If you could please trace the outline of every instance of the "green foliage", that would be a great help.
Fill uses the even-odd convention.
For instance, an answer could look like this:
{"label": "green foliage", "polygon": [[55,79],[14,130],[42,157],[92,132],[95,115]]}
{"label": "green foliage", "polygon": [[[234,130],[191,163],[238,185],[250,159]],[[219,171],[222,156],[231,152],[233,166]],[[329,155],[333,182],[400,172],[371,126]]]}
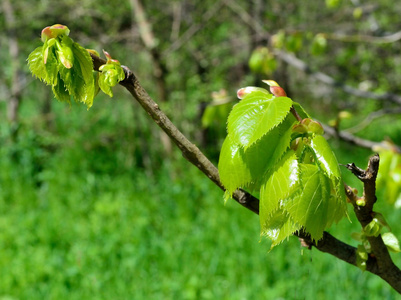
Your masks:
{"label": "green foliage", "polygon": [[43,46],[37,48],[29,55],[28,60],[29,67],[32,74],[52,87],[55,97],[60,101],[70,102],[70,95],[78,102],[85,103],[89,109],[92,105],[95,91],[94,80],[92,75],[93,67],[92,60],[89,54],[85,49],[68,37],[69,30],[66,26],[60,25],[54,25],[43,29],[42,36]]}
{"label": "green foliage", "polygon": [[[228,135],[222,147],[219,163],[219,169],[222,183],[226,188],[229,196],[238,188],[247,188],[251,191],[260,193],[260,214],[261,232],[272,240],[274,246],[278,244],[296,231],[302,228],[308,232],[314,240],[319,240],[322,236],[324,229],[328,227],[334,222],[338,222],[345,214],[345,194],[337,161],[327,142],[321,135],[323,131],[319,123],[310,119],[300,106],[287,97],[277,97],[264,91],[247,88],[242,90],[249,91],[241,101],[233,109],[229,116],[227,129]],[[305,118],[299,122],[290,112],[291,107],[299,110],[299,114]]]}
{"label": "green foliage", "polygon": [[245,150],[257,141],[264,135],[283,121],[288,113],[292,104],[292,100],[285,97],[275,97],[267,92],[256,91],[248,95],[239,103],[235,107],[230,114],[228,120],[227,130],[233,141],[233,143],[237,144],[244,148]]}
{"label": "green foliage", "polygon": [[29,55],[28,60],[29,67],[32,74],[47,84],[52,86],[52,90],[57,100],[65,102],[70,102],[70,95],[77,102],[82,102],[89,108],[93,105],[93,101],[98,84],[102,90],[111,97],[113,96],[111,89],[114,86],[125,77],[124,72],[118,61],[113,59],[105,52],[107,59],[107,63],[99,68],[100,72],[99,78],[95,81],[93,75],[93,65],[91,57],[88,51],[70,38],[68,36],[70,32],[67,26],[56,24],[42,30],[42,36],[43,46],[37,48]]}
{"label": "green foliage", "polygon": [[391,150],[380,148],[375,149],[380,155],[380,170],[378,174],[377,183],[377,187],[384,190],[384,198],[388,203],[393,204],[398,208],[401,207],[401,155],[397,150],[391,143],[387,142],[390,147],[388,148],[392,148],[395,150]]}
{"label": "green foliage", "polygon": [[257,47],[252,53],[249,59],[248,63],[251,71],[258,74],[269,75],[270,75],[275,71],[277,66],[277,62],[273,55],[268,48],[264,47]]}
{"label": "green foliage", "polygon": [[125,76],[124,72],[119,61],[111,58],[111,57],[108,53],[104,51],[104,53],[107,58],[107,63],[103,65],[99,68],[99,72],[98,83],[100,88],[103,92],[111,97],[113,97],[112,89],[111,88],[115,86],[120,81],[124,80]]}
{"label": "green foliage", "polygon": [[[371,222],[362,229],[360,233],[355,233],[355,232],[351,234],[352,238],[360,243],[357,249],[357,265],[362,271],[366,271],[366,261],[368,258],[368,256],[371,252],[371,247],[367,237],[377,237],[381,234],[384,243],[390,251],[397,253],[401,251],[398,238],[392,233],[390,228],[388,224],[381,213],[374,213],[374,216]],[[387,228],[388,232],[382,233],[382,228]]]}

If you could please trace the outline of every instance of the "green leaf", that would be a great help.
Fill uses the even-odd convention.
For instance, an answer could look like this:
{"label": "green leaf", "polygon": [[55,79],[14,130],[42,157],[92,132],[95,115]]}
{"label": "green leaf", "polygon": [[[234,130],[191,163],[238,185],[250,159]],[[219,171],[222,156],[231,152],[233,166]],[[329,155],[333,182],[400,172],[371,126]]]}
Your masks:
{"label": "green leaf", "polygon": [[264,225],[270,226],[266,222],[272,212],[277,210],[286,198],[297,192],[300,186],[299,183],[299,174],[297,157],[294,151],[290,150],[285,155],[267,174],[265,177],[267,180],[262,186],[260,192],[260,210],[259,212],[262,231],[265,231]]}
{"label": "green leaf", "polygon": [[388,232],[381,235],[384,243],[390,251],[398,253],[399,252],[401,252],[399,241],[395,235],[390,232]]}
{"label": "green leaf", "polygon": [[220,173],[220,177],[221,181],[230,194],[240,187],[247,187],[254,183],[256,189],[263,180],[263,177],[269,168],[280,159],[287,150],[290,144],[291,138],[291,128],[293,121],[289,116],[284,122],[263,137],[257,142],[246,150],[239,145],[233,142],[230,135],[227,136],[223,144],[220,155],[218,168]]}
{"label": "green leaf", "polygon": [[93,62],[91,57],[88,51],[77,43],[73,43],[72,48],[73,53],[75,58],[76,58],[79,63],[81,70],[82,77],[85,83],[89,85],[89,84],[93,83],[93,78],[92,74],[93,68]]}
{"label": "green leaf", "polygon": [[113,97],[112,89],[110,85],[107,83],[105,74],[101,73],[99,75],[99,79],[98,83],[101,90],[110,97]]}
{"label": "green leaf", "polygon": [[46,72],[46,76],[45,80],[47,84],[51,85],[55,85],[57,84],[59,69],[58,62],[53,48],[50,48],[48,52],[47,61],[45,65]]}
{"label": "green leaf", "polygon": [[64,81],[60,78],[59,74],[58,77],[57,84],[52,86],[52,90],[57,100],[62,102],[66,102],[70,103],[70,95],[67,90],[64,84]]}
{"label": "green leaf", "polygon": [[34,76],[41,80],[46,82],[47,73],[46,72],[43,55],[43,47],[38,47],[33,51],[31,52],[28,58],[28,65],[31,72]]}
{"label": "green leaf", "polygon": [[73,43],[72,48],[74,56],[77,60],[78,64],[76,62],[72,68],[76,74],[74,74],[73,79],[76,86],[74,99],[75,97],[77,102],[78,101],[85,103],[89,109],[93,103],[93,99],[95,95],[95,88],[93,76],[93,64],[92,59],[88,51],[77,43]]}
{"label": "green leaf", "polygon": [[267,237],[272,240],[271,248],[281,243],[285,239],[292,235],[296,231],[302,229],[291,217],[288,213],[281,209],[279,209],[272,213],[262,226],[262,230],[261,234]]}
{"label": "green leaf", "polygon": [[328,213],[330,197],[330,180],[317,166],[309,164],[299,164],[301,172],[301,192],[290,201],[286,202],[285,207],[284,207],[290,214],[294,221],[304,227],[314,240],[319,240],[323,235],[323,231],[327,224]]}
{"label": "green leaf", "polygon": [[265,92],[260,91],[256,91],[249,94],[237,104],[233,108],[228,119],[228,133],[231,137],[234,143],[243,146],[245,149],[249,147],[283,121],[289,112],[292,105],[292,100],[286,97],[275,97]]}
{"label": "green leaf", "polygon": [[227,103],[215,105],[208,105],[205,110],[202,116],[202,120],[201,120],[203,129],[204,128],[208,128],[212,126],[212,124],[217,123],[224,123],[224,126],[226,121],[233,104],[230,102],[231,103]]}
{"label": "green leaf", "polygon": [[[95,88],[93,75],[92,62],[90,56],[86,50],[80,46],[74,43],[72,48],[75,56],[76,60],[71,69],[69,69],[64,67],[60,61],[59,66],[60,76],[69,92],[73,97],[76,102],[81,102],[87,105],[88,109],[92,106],[95,93]],[[90,61],[88,62],[88,58]]]}
{"label": "green leaf", "polygon": [[71,68],[74,62],[74,57],[73,52],[71,48],[73,43],[72,39],[67,36],[64,36],[61,38],[61,42],[56,42],[57,47],[57,51],[56,52],[59,59],[66,69],[67,68]]}
{"label": "green leaf", "polygon": [[311,147],[315,153],[318,160],[319,166],[322,167],[326,174],[331,178],[337,178],[337,179],[341,178],[341,174],[337,160],[329,145],[324,137],[320,135],[315,135],[311,141]]}
{"label": "green leaf", "polygon": [[299,103],[293,101],[293,105],[294,109],[295,109],[302,119],[309,118],[311,117],[307,114],[307,113]]}
{"label": "green leaf", "polygon": [[364,246],[362,245],[358,245],[356,252],[356,263],[357,267],[364,271],[366,270],[366,262],[368,258],[368,254]]}
{"label": "green leaf", "polygon": [[381,230],[383,226],[381,226],[376,218],[372,218],[374,219],[367,225],[363,228],[363,230],[367,237],[368,236],[372,236],[377,237],[380,233]]}

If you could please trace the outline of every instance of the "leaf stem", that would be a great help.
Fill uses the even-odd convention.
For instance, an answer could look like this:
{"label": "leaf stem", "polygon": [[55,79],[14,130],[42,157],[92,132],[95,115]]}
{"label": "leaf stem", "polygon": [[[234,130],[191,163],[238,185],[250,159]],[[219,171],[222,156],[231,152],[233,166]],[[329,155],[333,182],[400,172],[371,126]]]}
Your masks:
{"label": "leaf stem", "polygon": [[302,121],[302,118],[298,113],[294,107],[293,105],[290,109],[290,111],[296,119],[300,122]]}

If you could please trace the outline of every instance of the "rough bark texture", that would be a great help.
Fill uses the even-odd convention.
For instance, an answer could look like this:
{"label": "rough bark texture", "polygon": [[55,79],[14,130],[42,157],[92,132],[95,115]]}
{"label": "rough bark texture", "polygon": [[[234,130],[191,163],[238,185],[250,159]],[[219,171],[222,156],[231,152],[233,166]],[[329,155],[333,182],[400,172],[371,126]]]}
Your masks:
{"label": "rough bark texture", "polygon": [[[126,88],[156,123],[174,142],[179,148],[185,158],[199,169],[222,190],[225,190],[219,179],[219,174],[217,169],[199,149],[199,148],[187,139],[160,109],[158,104],[152,99],[140,84],[137,78],[131,70],[124,66],[126,78],[120,84]],[[366,270],[379,276],[386,281],[396,290],[401,294],[401,271],[392,261],[387,249],[380,236],[369,238],[373,254],[368,258]],[[375,189],[375,185],[379,164],[379,157],[376,155],[370,159],[367,170],[360,169],[353,164],[346,165],[364,184],[364,194],[367,204],[365,207],[360,207],[353,203],[357,217],[363,227],[367,225],[372,219],[373,206],[376,201]],[[340,241],[325,231],[322,239],[317,242],[313,242],[307,233],[301,230],[294,235],[302,239],[304,243],[319,250],[330,254],[352,265],[356,265],[356,248]],[[243,206],[257,214],[259,213],[259,200],[243,190],[238,189],[233,195],[233,198]],[[96,56],[92,55],[95,71],[106,61]]]}

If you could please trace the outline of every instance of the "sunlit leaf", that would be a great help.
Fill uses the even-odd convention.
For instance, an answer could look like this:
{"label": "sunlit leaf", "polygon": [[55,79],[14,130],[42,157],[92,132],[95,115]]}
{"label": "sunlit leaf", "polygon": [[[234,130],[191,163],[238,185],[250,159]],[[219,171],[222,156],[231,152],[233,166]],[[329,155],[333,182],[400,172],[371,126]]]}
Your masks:
{"label": "sunlit leaf", "polygon": [[279,244],[284,240],[292,235],[296,231],[302,229],[291,217],[288,213],[281,209],[279,209],[270,214],[268,219],[262,225],[262,230],[261,235],[265,236],[272,240],[271,248]]}
{"label": "sunlit leaf", "polygon": [[263,226],[266,225],[266,220],[268,220],[271,213],[279,208],[280,204],[287,198],[299,190],[299,174],[297,158],[294,151],[290,150],[287,154],[265,175],[266,181],[261,187],[260,194],[260,208],[259,212],[262,231],[264,230]]}
{"label": "sunlit leaf", "polygon": [[341,178],[341,174],[337,160],[329,145],[324,137],[320,135],[315,135],[311,141],[311,147],[314,151],[318,160],[319,165],[323,168],[326,174],[331,178],[335,177],[336,178]]}
{"label": "sunlit leaf", "polygon": [[291,127],[293,123],[293,119],[288,117],[284,122],[263,137],[253,145],[245,150],[243,147],[233,142],[229,134],[223,144],[220,155],[218,169],[219,167],[220,177],[223,184],[230,194],[240,187],[246,187],[253,183],[254,188],[258,187],[268,169],[282,157],[289,147],[291,138]]}
{"label": "sunlit leaf", "polygon": [[260,91],[255,91],[248,95],[236,105],[234,107],[228,119],[228,134],[231,135],[233,142],[247,148],[253,144],[272,129],[281,123],[287,115],[292,105],[292,100],[285,97],[274,97],[270,94]]}
{"label": "sunlit leaf", "polygon": [[301,188],[301,192],[290,201],[286,203],[285,208],[290,214],[293,219],[302,226],[304,227],[314,240],[319,240],[322,236],[327,223],[327,219],[330,197],[330,180],[317,166],[309,164],[300,164]]}
{"label": "sunlit leaf", "polygon": [[390,251],[398,253],[399,252],[401,252],[399,241],[395,235],[390,232],[388,232],[381,235],[384,243]]}

